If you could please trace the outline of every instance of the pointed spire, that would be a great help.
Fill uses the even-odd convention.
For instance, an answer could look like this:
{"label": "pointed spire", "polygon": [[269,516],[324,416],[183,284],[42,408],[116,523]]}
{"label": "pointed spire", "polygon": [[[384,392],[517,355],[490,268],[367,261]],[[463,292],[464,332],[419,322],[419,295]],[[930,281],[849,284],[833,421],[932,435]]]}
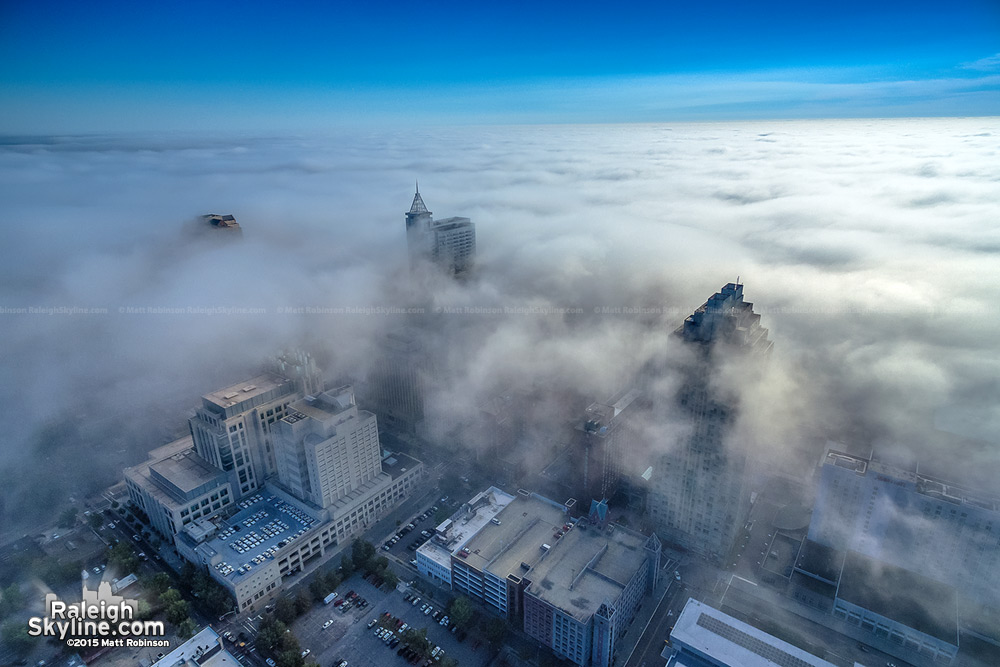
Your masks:
{"label": "pointed spire", "polygon": [[417,182],[416,185],[416,189],[413,201],[408,214],[419,214],[430,213],[425,205],[419,192],[419,187]]}

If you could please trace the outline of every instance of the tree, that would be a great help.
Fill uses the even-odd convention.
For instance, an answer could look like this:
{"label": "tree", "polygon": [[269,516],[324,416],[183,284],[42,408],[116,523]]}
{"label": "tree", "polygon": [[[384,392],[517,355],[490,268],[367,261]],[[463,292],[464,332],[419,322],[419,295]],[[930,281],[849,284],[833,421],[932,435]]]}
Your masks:
{"label": "tree", "polygon": [[88,518],[88,522],[90,526],[93,530],[99,529],[103,523],[103,518],[101,514],[95,512],[90,514]]}
{"label": "tree", "polygon": [[171,583],[169,575],[164,572],[158,572],[151,577],[148,583],[148,587],[152,592],[158,596],[168,589]]}
{"label": "tree", "polygon": [[346,553],[342,555],[341,562],[341,569],[342,569],[344,578],[349,577],[354,570],[353,560]]}
{"label": "tree", "polygon": [[394,571],[389,568],[385,568],[380,574],[384,581],[386,585],[393,588],[397,585],[399,580],[397,576]]}
{"label": "tree", "polygon": [[160,603],[165,606],[168,606],[183,599],[179,591],[173,588],[169,588],[158,595],[160,596],[158,598]]}
{"label": "tree", "polygon": [[459,663],[456,659],[450,656],[447,656],[441,660],[438,667],[458,667]]}
{"label": "tree", "polygon": [[294,604],[296,615],[300,616],[306,613],[312,607],[312,600],[306,591],[302,590],[301,589],[295,600]]}
{"label": "tree", "polygon": [[16,620],[11,620],[3,625],[0,631],[0,642],[9,650],[18,656],[22,656],[28,653],[35,644],[36,639],[27,634],[28,630],[27,624]]}
{"label": "tree", "polygon": [[309,590],[313,597],[317,601],[322,601],[330,591],[327,586],[325,579],[322,575],[316,575],[309,585]]}
{"label": "tree", "polygon": [[188,602],[184,600],[179,600],[168,605],[166,609],[166,617],[167,621],[174,625],[180,626],[185,620],[189,618],[190,610],[190,606]]}
{"label": "tree", "polygon": [[285,597],[281,597],[276,601],[274,614],[275,618],[287,625],[293,622],[297,616],[295,605],[293,601]]}
{"label": "tree", "polygon": [[415,651],[428,658],[431,650],[431,645],[427,637],[427,629],[423,628],[419,629],[411,628],[404,633],[404,642]]}
{"label": "tree", "polygon": [[197,630],[197,626],[191,618],[187,618],[177,627],[177,634],[182,639],[187,639],[193,636]]}
{"label": "tree", "polygon": [[257,643],[270,651],[274,651],[280,644],[284,637],[286,629],[286,625],[282,622],[278,620],[270,620],[274,616],[265,616],[264,620],[261,624],[257,637]]}
{"label": "tree", "polygon": [[464,596],[459,596],[453,600],[450,606],[449,613],[450,618],[459,628],[463,629],[467,627],[472,618],[474,610],[468,598]]}
{"label": "tree", "polygon": [[137,602],[136,617],[140,620],[149,620],[152,615],[152,608],[146,600],[140,599]]}
{"label": "tree", "polygon": [[340,577],[335,571],[328,571],[323,576],[323,580],[328,591],[331,592],[335,590],[342,582]]}
{"label": "tree", "polygon": [[59,522],[60,527],[67,529],[71,528],[75,525],[78,509],[74,507],[70,507],[62,512],[60,515]]}
{"label": "tree", "polygon": [[506,622],[499,618],[491,618],[486,624],[485,631],[487,639],[494,649],[499,648],[502,644],[506,636],[508,630]]}
{"label": "tree", "polygon": [[138,559],[134,551],[130,545],[125,542],[120,542],[112,547],[109,554],[109,561],[117,566],[125,573],[131,573],[138,567]]}
{"label": "tree", "polygon": [[278,667],[303,667],[304,661],[299,652],[292,650],[286,650],[281,652],[277,655],[276,660]]}
{"label": "tree", "polygon": [[359,539],[354,540],[352,547],[352,562],[355,570],[360,569],[366,565],[375,555],[375,548],[370,542]]}
{"label": "tree", "polygon": [[23,607],[25,603],[25,598],[17,583],[12,583],[0,591],[0,619],[17,611]]}

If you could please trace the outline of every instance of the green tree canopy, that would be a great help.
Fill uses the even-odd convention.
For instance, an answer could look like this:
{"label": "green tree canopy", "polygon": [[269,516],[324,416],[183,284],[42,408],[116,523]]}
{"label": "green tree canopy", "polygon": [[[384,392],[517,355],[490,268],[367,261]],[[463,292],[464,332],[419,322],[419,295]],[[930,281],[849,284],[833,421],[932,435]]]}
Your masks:
{"label": "green tree canopy", "polygon": [[454,599],[451,604],[449,610],[450,619],[460,628],[465,629],[472,619],[474,610],[468,598],[464,596],[459,596]]}
{"label": "green tree canopy", "polygon": [[292,600],[282,597],[276,601],[274,614],[275,618],[287,625],[293,622],[297,616],[295,604]]}
{"label": "green tree canopy", "polygon": [[75,525],[78,509],[74,507],[69,507],[60,514],[59,522],[59,526],[66,529],[70,529]]}
{"label": "green tree canopy", "polygon": [[16,655],[21,656],[26,655],[33,647],[38,640],[28,635],[28,628],[26,623],[16,620],[12,620],[5,623],[0,630],[0,642],[5,647]]}
{"label": "green tree canopy", "polygon": [[269,651],[274,651],[280,644],[284,637],[287,626],[279,620],[274,619],[273,614],[265,617],[259,629],[257,639],[257,643]]}
{"label": "green tree canopy", "polygon": [[169,575],[161,571],[153,575],[149,580],[147,585],[151,592],[152,592],[158,596],[168,589],[170,586],[171,581]]}
{"label": "green tree canopy", "polygon": [[188,602],[184,600],[179,600],[168,605],[166,609],[166,617],[167,621],[174,625],[180,626],[183,622],[189,618],[190,610],[190,606]]}
{"label": "green tree canopy", "polygon": [[491,618],[486,624],[485,631],[487,639],[494,648],[499,647],[503,642],[506,637],[508,629],[506,622],[499,618]]}
{"label": "green tree canopy", "polygon": [[354,569],[360,569],[366,565],[375,555],[375,548],[370,542],[356,538],[352,544],[352,554],[351,556]]}
{"label": "green tree canopy", "polygon": [[197,630],[197,626],[191,618],[185,618],[180,624],[177,629],[178,636],[182,639],[187,639],[193,636]]}

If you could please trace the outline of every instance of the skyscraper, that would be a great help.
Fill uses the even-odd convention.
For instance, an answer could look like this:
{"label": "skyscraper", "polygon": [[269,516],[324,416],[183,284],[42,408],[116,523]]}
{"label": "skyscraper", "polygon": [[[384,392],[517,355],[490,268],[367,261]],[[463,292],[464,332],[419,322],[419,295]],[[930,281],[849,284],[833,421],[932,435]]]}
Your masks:
{"label": "skyscraper", "polygon": [[424,203],[417,187],[410,210],[405,214],[408,248],[412,269],[422,261],[431,261],[450,273],[457,274],[466,271],[474,260],[476,252],[475,226],[467,217],[452,217],[435,221]]}
{"label": "skyscraper", "polygon": [[276,454],[279,482],[297,497],[321,507],[327,507],[377,479],[382,475],[381,456],[375,415],[357,408],[352,386],[346,386],[308,397],[292,404],[286,417],[277,424]]}
{"label": "skyscraper", "polygon": [[650,513],[660,535],[665,539],[718,562],[726,556],[749,512],[750,500],[747,482],[747,442],[730,442],[738,408],[738,397],[724,394],[711,380],[714,370],[731,355],[767,355],[771,349],[767,328],[760,327],[760,316],[752,311],[753,304],[743,300],[743,284],[729,283],[686,319],[673,334],[694,352],[692,365],[683,370],[684,378],[677,395],[675,408],[685,433],[660,459],[655,468],[649,500]]}

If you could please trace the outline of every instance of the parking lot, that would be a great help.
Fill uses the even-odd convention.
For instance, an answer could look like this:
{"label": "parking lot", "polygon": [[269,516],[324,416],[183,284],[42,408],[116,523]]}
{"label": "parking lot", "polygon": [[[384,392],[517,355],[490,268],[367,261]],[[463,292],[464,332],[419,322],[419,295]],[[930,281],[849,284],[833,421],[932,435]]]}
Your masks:
{"label": "parking lot", "polygon": [[417,510],[414,515],[409,518],[409,523],[405,523],[398,526],[397,531],[386,540],[376,546],[380,554],[385,554],[387,550],[391,555],[403,562],[412,562],[416,557],[416,549],[432,535],[436,526],[435,515],[440,511],[450,516],[457,507],[457,502],[449,497],[445,502],[438,499]]}
{"label": "parking lot", "polygon": [[[462,666],[477,667],[485,664],[488,658],[485,644],[473,649],[482,640],[471,634],[463,642],[459,642],[457,633],[452,633],[420,610],[426,599],[414,605],[404,600],[405,590],[382,591],[377,589],[358,575],[353,575],[336,590],[342,597],[351,589],[368,600],[368,606],[362,609],[355,607],[344,613],[332,604],[328,605],[318,604],[294,622],[292,628],[303,647],[311,650],[310,659],[325,667],[347,660],[349,667],[382,667],[388,665],[403,667],[409,663],[396,654],[402,643],[391,649],[366,626],[369,622],[382,616],[385,612],[418,630],[426,627],[428,641],[444,649],[445,655],[456,658]],[[443,611],[439,605],[435,605],[434,610]],[[333,620],[327,627],[322,626]]]}

